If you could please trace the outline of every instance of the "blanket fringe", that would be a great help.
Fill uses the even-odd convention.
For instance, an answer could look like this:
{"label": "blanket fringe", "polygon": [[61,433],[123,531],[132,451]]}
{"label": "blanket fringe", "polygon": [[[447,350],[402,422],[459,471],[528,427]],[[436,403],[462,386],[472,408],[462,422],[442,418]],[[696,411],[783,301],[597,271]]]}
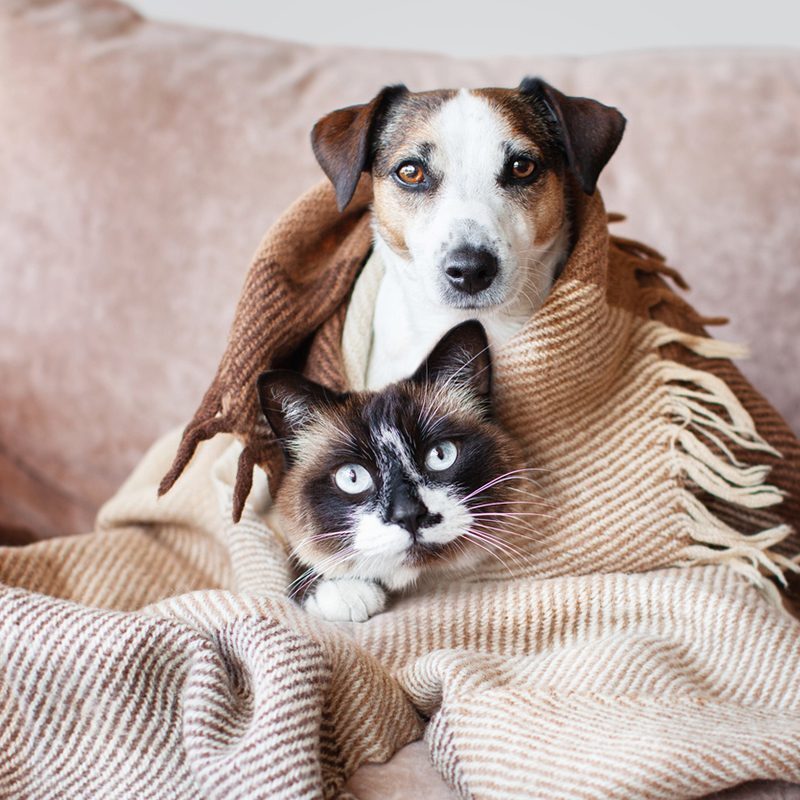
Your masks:
{"label": "blanket fringe", "polygon": [[721,358],[730,359],[747,358],[750,354],[749,348],[745,345],[692,334],[659,324],[659,329],[655,334],[652,341],[654,346],[658,347],[675,343],[679,344],[706,358]]}
{"label": "blanket fringe", "polygon": [[[667,439],[669,467],[673,476],[687,479],[700,490],[744,509],[760,509],[780,504],[786,495],[781,489],[767,482],[771,467],[765,464],[745,464],[732,452],[732,446],[781,458],[781,454],[759,435],[752,418],[725,382],[713,374],[665,359],[658,364],[667,392],[667,413],[670,420]],[[797,562],[775,552],[773,548],[793,532],[789,525],[780,525],[754,533],[742,533],[715,516],[688,486],[682,486],[680,502],[690,536],[694,543],[685,548],[680,565],[725,564],[746,577],[779,604],[781,598],[770,576],[786,586],[784,571],[800,572]],[[742,346],[686,333],[652,321],[647,343],[656,348],[676,342],[702,356],[710,358],[739,358],[747,352]]]}

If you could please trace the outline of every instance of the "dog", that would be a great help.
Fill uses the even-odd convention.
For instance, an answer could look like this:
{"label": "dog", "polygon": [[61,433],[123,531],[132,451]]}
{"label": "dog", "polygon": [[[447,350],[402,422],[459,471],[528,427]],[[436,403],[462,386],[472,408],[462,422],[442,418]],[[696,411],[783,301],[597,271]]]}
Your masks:
{"label": "dog", "polygon": [[316,122],[310,137],[319,164],[332,183],[340,211],[349,204],[363,171],[372,177],[374,246],[385,267],[376,302],[366,386],[377,390],[409,373],[446,331],[468,318],[481,320],[494,352],[512,337],[541,306],[575,243],[570,209],[576,192],[593,193],[601,172],[619,145],[627,121],[618,110],[591,99],[567,96],[539,78],[525,78],[517,89],[442,90],[414,93],[402,85],[386,86],[368,103],[335,110]]}

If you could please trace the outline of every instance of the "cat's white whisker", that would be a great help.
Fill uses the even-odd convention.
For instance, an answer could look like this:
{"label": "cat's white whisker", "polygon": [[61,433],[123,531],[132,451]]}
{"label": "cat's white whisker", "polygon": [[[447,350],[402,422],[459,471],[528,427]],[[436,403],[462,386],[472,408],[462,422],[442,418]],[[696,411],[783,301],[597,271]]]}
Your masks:
{"label": "cat's white whisker", "polygon": [[[525,489],[513,486],[504,486],[503,491],[512,492],[523,495],[527,498],[533,498],[536,502],[532,504],[554,507],[553,503],[548,501],[540,495]],[[520,502],[532,503],[531,499]]]}
{"label": "cat's white whisker", "polygon": [[[502,501],[494,501],[478,504],[469,504],[466,506],[469,510],[500,506],[520,506],[523,501],[515,500],[506,500]],[[526,502],[525,505],[553,505],[548,503],[534,503]]]}
{"label": "cat's white whisker", "polygon": [[534,536],[540,539],[544,536],[541,531],[531,527],[529,523],[520,521],[492,520],[481,519],[472,521],[472,527],[480,527],[503,535],[514,536]]}
{"label": "cat's white whisker", "polygon": [[[482,518],[513,519],[522,519],[526,517],[537,517],[545,519],[557,519],[558,515],[547,513],[540,511],[528,511],[529,504],[526,504],[523,509],[515,510],[505,507],[498,509],[491,508],[486,510],[477,511],[470,509],[471,516],[477,519]],[[519,502],[513,505],[519,507]]]}
{"label": "cat's white whisker", "polygon": [[541,512],[529,512],[521,511],[519,512],[486,512],[474,513],[471,515],[475,518],[511,518],[534,517],[552,519],[557,518],[556,515],[540,513]]}
{"label": "cat's white whisker", "polygon": [[466,502],[482,492],[491,488],[502,482],[513,480],[518,480],[526,478],[520,474],[532,471],[542,471],[536,468],[522,468],[510,471],[494,478],[472,492],[462,499],[462,502]]}
{"label": "cat's white whisker", "polygon": [[526,524],[515,522],[488,520],[477,520],[473,522],[473,527],[481,527],[486,530],[492,531],[508,539],[513,538],[520,538],[540,542],[544,541],[548,538],[546,534],[541,531]]}
{"label": "cat's white whisker", "polygon": [[304,591],[319,577],[323,577],[326,570],[338,565],[346,562],[352,558],[353,554],[352,550],[342,550],[324,559],[314,566],[307,569],[287,586],[287,595],[292,598]]}
{"label": "cat's white whisker", "polygon": [[292,581],[286,588],[287,595],[291,600],[312,582],[318,576],[315,568],[311,567],[303,572],[303,573]]}
{"label": "cat's white whisker", "polygon": [[352,533],[354,529],[350,528],[337,531],[327,532],[323,533],[313,534],[306,538],[304,541],[309,540],[320,540],[329,538],[333,538],[344,535]]}
{"label": "cat's white whisker", "polygon": [[352,529],[343,529],[345,530],[318,533],[314,533],[302,538],[292,549],[290,554],[296,556],[301,557],[301,551],[307,544],[328,539],[341,538],[341,537],[352,533]]}
{"label": "cat's white whisker", "polygon": [[464,538],[469,539],[471,543],[498,560],[501,564],[509,573],[511,577],[515,577],[513,572],[495,550],[488,546],[484,546],[481,542],[486,541],[476,532],[471,530],[462,534]]}
{"label": "cat's white whisker", "polygon": [[521,538],[538,543],[546,540],[547,537],[541,535],[538,531],[527,529],[525,531],[511,530],[507,527],[500,528],[482,523],[473,523],[472,527],[479,530],[496,533],[505,536]]}
{"label": "cat's white whisker", "polygon": [[[492,545],[499,548],[506,556],[510,558],[513,564],[518,571],[525,571],[526,565],[524,555],[518,551],[510,550],[507,548],[500,548],[497,542],[492,542]],[[517,577],[513,573],[511,577]]]}
{"label": "cat's white whisker", "polygon": [[523,557],[527,554],[507,540],[485,529],[477,528],[474,525],[472,528],[473,532],[478,533],[486,542],[490,542],[507,554],[519,557]]}
{"label": "cat's white whisker", "polygon": [[[501,492],[512,492],[523,495],[527,498],[533,498],[534,502],[530,500],[525,500],[526,503],[553,507],[554,504],[546,500],[543,496],[529,490],[512,485],[507,485],[516,480],[527,480],[525,477],[513,476],[511,478],[497,483],[495,486],[502,486]],[[480,494],[470,499],[483,501],[486,497],[481,497]]]}
{"label": "cat's white whisker", "polygon": [[[471,534],[473,543],[477,543],[478,539],[491,548],[494,548],[512,559],[518,568],[524,568],[525,564],[521,559],[524,553],[513,547],[503,540],[496,536],[485,531],[476,530],[475,528],[471,528],[469,533]],[[507,565],[503,562],[507,569]]]}

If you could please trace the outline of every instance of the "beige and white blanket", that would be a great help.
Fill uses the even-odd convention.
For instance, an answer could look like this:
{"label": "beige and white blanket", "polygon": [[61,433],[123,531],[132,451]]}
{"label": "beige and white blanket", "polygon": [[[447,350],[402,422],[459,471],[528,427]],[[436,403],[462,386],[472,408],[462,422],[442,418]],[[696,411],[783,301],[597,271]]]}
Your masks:
{"label": "beige and white blanket", "polygon": [[238,526],[230,522],[231,478],[240,445],[225,435],[203,445],[173,492],[157,502],[157,485],[179,439],[173,434],[157,444],[99,518],[99,533],[0,551],[0,753],[0,798],[333,798],[360,762],[386,760],[398,747],[425,734],[436,767],[463,796],[478,798],[689,798],[757,777],[800,781],[800,625],[727,566],[457,585],[399,601],[390,611],[362,624],[329,624],[309,617],[284,597],[287,576],[283,552],[256,510],[264,495],[255,491]]}
{"label": "beige and white blanket", "polygon": [[[351,290],[369,243],[368,190],[345,218],[337,216],[329,188],[319,186],[299,201],[267,236],[253,263],[224,361],[191,426],[158,442],[100,514],[95,534],[0,551],[0,798],[334,798],[361,762],[386,760],[401,746],[424,735],[438,770],[462,796],[474,798],[689,798],[757,778],[800,782],[800,624],[782,610],[776,586],[793,567],[797,546],[789,524],[797,512],[798,444],[781,420],[725,359],[738,351],[706,337],[693,316],[653,273],[670,273],[654,253],[609,236],[599,196],[580,207],[581,233],[572,258],[536,319],[496,357],[498,413],[541,472],[539,488],[555,513],[536,521],[534,537],[520,541],[521,557],[467,579],[398,599],[388,611],[362,624],[328,623],[308,616],[284,595],[290,576],[285,546],[270,512],[267,476],[255,463],[270,465],[272,444],[255,413],[251,380],[272,346],[284,357],[317,327],[310,368],[358,386],[366,356],[365,340],[379,265],[371,259]],[[172,463],[167,494],[158,499],[158,485]],[[310,274],[295,271],[316,253],[318,262]],[[653,311],[679,310],[680,325]]]}

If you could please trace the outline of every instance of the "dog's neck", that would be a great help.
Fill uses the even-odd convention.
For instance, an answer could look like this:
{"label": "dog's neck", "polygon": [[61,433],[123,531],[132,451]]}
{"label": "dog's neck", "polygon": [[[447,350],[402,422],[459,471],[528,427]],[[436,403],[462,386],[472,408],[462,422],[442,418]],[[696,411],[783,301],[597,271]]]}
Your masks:
{"label": "dog's neck", "polygon": [[372,342],[367,373],[367,389],[377,390],[410,374],[449,329],[468,319],[478,319],[486,330],[492,351],[496,353],[516,333],[520,330],[544,302],[553,282],[568,258],[570,241],[570,224],[566,221],[554,239],[538,253],[524,292],[503,306],[473,309],[459,309],[435,302],[425,296],[415,277],[421,267],[413,264],[395,252],[376,231],[374,237],[375,252],[384,264],[384,273],[377,296],[373,320]]}

